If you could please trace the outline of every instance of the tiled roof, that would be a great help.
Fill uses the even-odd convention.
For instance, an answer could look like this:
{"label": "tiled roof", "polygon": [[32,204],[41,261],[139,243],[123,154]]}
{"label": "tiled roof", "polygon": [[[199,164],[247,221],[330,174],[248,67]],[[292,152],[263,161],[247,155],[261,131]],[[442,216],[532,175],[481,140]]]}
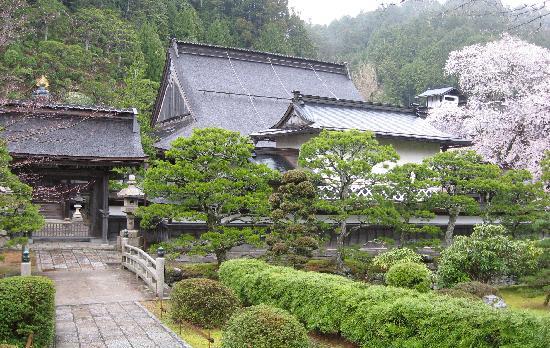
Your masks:
{"label": "tiled roof", "polygon": [[446,94],[456,89],[453,87],[442,87],[444,88],[433,89],[429,89],[422,93],[417,96],[417,97],[421,97],[438,96]]}
{"label": "tiled roof", "polygon": [[287,114],[276,124],[272,128],[251,134],[251,136],[260,139],[267,139],[271,136],[276,137],[292,133],[300,133],[318,131],[323,129],[334,130],[345,130],[354,129],[374,132],[377,136],[414,139],[458,145],[469,145],[469,141],[440,131],[429,124],[425,119],[418,117],[412,109],[398,107],[364,102],[312,96],[297,95],[289,108]]}
{"label": "tiled roof", "polygon": [[35,106],[18,103],[8,103],[0,107],[0,118],[1,136],[7,141],[8,149],[12,155],[71,157],[75,159],[108,159],[125,161],[143,161],[146,157],[142,148],[139,127],[136,119],[135,110],[124,110],[108,108],[55,105]]}
{"label": "tiled roof", "polygon": [[244,135],[268,128],[278,121],[285,112],[291,99],[293,90],[299,90],[312,94],[330,97],[361,100],[362,98],[350,79],[345,65],[255,51],[192,43],[174,41],[168,53],[168,61],[153,118],[158,116],[167,86],[167,80],[170,76],[175,77],[184,94],[191,121],[162,138],[155,146],[167,150],[173,140],[181,136],[188,136],[194,128],[218,127],[239,132]]}

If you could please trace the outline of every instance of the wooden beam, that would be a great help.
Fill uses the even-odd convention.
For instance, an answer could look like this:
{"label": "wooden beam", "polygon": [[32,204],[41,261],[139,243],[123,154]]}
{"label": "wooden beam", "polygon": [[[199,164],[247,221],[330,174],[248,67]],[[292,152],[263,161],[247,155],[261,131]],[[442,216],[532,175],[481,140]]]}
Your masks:
{"label": "wooden beam", "polygon": [[109,195],[109,176],[107,173],[103,178],[101,184],[101,206],[102,228],[101,227],[102,233],[102,239],[103,243],[108,244],[108,229],[109,207],[108,201]]}

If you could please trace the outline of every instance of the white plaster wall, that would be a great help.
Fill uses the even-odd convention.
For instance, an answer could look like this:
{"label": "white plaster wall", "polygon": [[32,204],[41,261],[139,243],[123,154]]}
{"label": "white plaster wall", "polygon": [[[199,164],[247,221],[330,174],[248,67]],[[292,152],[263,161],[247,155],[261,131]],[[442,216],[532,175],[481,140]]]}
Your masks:
{"label": "white plaster wall", "polygon": [[292,135],[288,135],[282,136],[277,138],[276,143],[276,147],[279,148],[284,148],[299,149],[303,143],[307,142],[308,140],[312,138],[315,134],[296,134]]}
{"label": "white plaster wall", "polygon": [[[384,138],[379,138],[378,140],[381,145],[392,145],[397,152],[400,158],[397,163],[399,164],[410,163],[419,163],[424,159],[437,153],[440,151],[440,145],[437,143],[426,142],[411,140],[404,140]],[[286,148],[299,149],[303,143],[304,143],[314,136],[314,134],[298,134],[294,135],[284,136],[277,139],[276,146],[278,148]],[[391,167],[391,164],[386,164]],[[378,169],[383,171],[382,168]]]}

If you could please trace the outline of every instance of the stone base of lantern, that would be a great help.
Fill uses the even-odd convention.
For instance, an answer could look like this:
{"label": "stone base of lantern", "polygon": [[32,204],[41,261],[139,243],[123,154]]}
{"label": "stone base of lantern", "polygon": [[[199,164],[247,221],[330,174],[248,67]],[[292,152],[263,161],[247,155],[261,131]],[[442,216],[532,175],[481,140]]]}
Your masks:
{"label": "stone base of lantern", "polygon": [[127,244],[132,246],[139,247],[143,246],[143,238],[144,237],[140,236],[139,230],[122,230],[117,238],[117,246],[120,250],[122,243],[122,239],[125,233],[127,233],[128,242]]}

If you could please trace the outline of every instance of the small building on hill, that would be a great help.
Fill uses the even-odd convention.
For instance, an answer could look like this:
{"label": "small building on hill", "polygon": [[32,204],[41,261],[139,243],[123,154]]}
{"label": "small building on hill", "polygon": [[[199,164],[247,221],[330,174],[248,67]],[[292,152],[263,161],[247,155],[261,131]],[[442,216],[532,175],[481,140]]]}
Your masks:
{"label": "small building on hill", "polygon": [[0,136],[6,141],[9,152],[13,159],[11,169],[33,188],[34,201],[40,205],[42,214],[46,217],[46,225],[44,229],[36,233],[34,237],[55,238],[63,240],[101,238],[107,242],[109,231],[109,174],[114,167],[129,167],[142,166],[146,158],[142,147],[135,109],[125,110],[103,107],[50,104],[47,100],[42,102],[36,100],[28,102],[11,101],[0,105]]}
{"label": "small building on hill", "polygon": [[278,121],[285,112],[293,96],[292,91],[299,90],[305,93],[325,97],[358,100],[363,99],[351,80],[346,65],[264,52],[177,41],[173,40],[169,48],[161,85],[157,98],[152,119],[152,123],[157,130],[160,140],[155,146],[160,150],[166,150],[177,137],[190,135],[193,128],[218,127],[239,132],[244,136],[270,127]]}
{"label": "small building on hill", "polygon": [[429,89],[418,95],[416,98],[423,101],[421,104],[421,107],[426,108],[435,108],[445,104],[458,105],[462,104],[466,102],[466,98],[457,88],[453,87],[440,87],[442,88]]}

